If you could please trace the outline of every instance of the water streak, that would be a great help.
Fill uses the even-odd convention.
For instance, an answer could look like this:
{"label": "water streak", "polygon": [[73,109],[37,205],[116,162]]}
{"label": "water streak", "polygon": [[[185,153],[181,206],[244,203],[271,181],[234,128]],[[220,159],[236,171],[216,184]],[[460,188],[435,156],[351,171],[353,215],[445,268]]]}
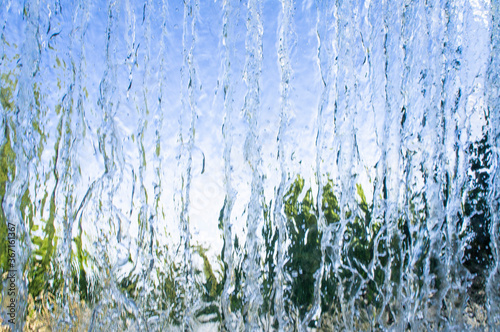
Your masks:
{"label": "water streak", "polygon": [[245,284],[244,288],[245,304],[244,314],[245,318],[245,330],[250,331],[260,331],[259,320],[259,308],[262,304],[262,295],[260,289],[261,270],[260,265],[260,246],[257,234],[263,219],[262,200],[263,196],[262,177],[260,168],[262,163],[258,133],[258,122],[261,109],[260,102],[260,80],[262,64],[262,42],[263,28],[261,19],[262,11],[262,3],[258,0],[248,0],[248,13],[246,43],[246,52],[244,79],[247,86],[243,111],[248,125],[248,131],[245,140],[244,154],[246,162],[250,168],[251,176],[251,196],[248,204],[247,231],[245,246],[246,256],[243,265],[245,273]]}

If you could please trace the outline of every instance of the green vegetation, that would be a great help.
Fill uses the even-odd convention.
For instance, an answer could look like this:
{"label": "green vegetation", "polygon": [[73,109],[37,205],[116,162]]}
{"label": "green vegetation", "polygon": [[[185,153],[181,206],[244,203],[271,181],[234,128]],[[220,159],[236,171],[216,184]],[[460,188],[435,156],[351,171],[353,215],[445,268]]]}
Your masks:
{"label": "green vegetation", "polygon": [[[17,79],[14,74],[11,73],[7,74],[1,74],[0,100],[1,104],[4,110],[9,112],[14,110],[15,104],[13,96],[14,96],[14,92],[17,86]],[[10,78],[14,75],[14,79]]]}
{"label": "green vegetation", "polygon": [[[16,156],[14,151],[12,150],[10,134],[8,125],[4,127],[6,140],[0,149],[0,275],[3,275],[4,271],[8,270],[7,264],[8,260],[8,244],[7,240],[8,236],[7,221],[3,208],[3,204],[5,197],[7,183],[11,181],[15,174],[15,160]],[[0,282],[0,293],[2,290],[3,284]]]}
{"label": "green vegetation", "polygon": [[260,315],[268,315],[272,316],[275,315],[274,301],[275,297],[274,286],[274,280],[276,276],[276,259],[275,257],[277,249],[278,234],[278,229],[273,224],[271,218],[272,204],[268,205],[264,204],[264,226],[262,230],[262,235],[264,243],[266,249],[265,256],[263,263],[263,281],[262,285],[263,303],[260,310]]}
{"label": "green vegetation", "polygon": [[[321,282],[321,309],[333,322],[331,326],[346,326],[344,314],[356,308],[361,317],[350,318],[362,321],[362,326],[380,328],[391,325],[398,313],[402,287],[410,287],[415,296],[423,296],[425,287],[439,289],[440,278],[437,274],[440,262],[430,255],[430,244],[426,234],[427,203],[425,195],[410,197],[407,215],[399,210],[397,220],[387,220],[386,214],[375,215],[373,203],[368,201],[362,187],[358,183],[355,204],[342,214],[334,183],[330,179],[323,188],[321,202],[316,202],[312,189],[306,186],[306,181],[299,175],[288,188],[283,199],[283,211],[286,218],[286,245],[278,243],[279,231],[271,212],[274,202],[262,203],[263,225],[261,236],[264,252],[261,262],[261,291],[263,303],[260,309],[260,315],[276,316],[275,287],[278,245],[285,251],[285,311],[297,321],[302,321],[315,302],[315,285],[319,270],[324,262],[323,276]],[[32,200],[29,185],[21,197],[20,208],[22,217],[29,230],[33,248],[27,273],[29,284],[30,317],[38,317],[57,304],[65,283],[56,257],[58,242],[56,227],[56,190],[60,176],[54,171],[55,187],[41,199],[38,214]],[[470,159],[469,186],[459,219],[469,221],[459,237],[468,244],[462,262],[473,276],[472,285],[468,290],[473,303],[483,304],[485,300],[484,285],[492,262],[489,233],[491,214],[487,201],[489,178],[488,168],[491,148],[488,144],[488,136],[470,145],[467,152]],[[193,315],[197,317],[208,317],[209,321],[222,323],[224,318],[219,304],[226,279],[227,266],[223,248],[218,261],[221,269],[215,269],[207,254],[207,248],[195,244],[192,248],[193,256],[202,263],[194,269],[195,283],[194,289],[202,304]],[[165,268],[155,270],[157,289],[147,297],[158,297],[158,307],[152,310],[168,312],[168,322],[174,325],[182,325],[185,306],[181,299],[192,294],[186,294],[180,281],[183,269],[163,252],[156,252],[156,258],[165,260]],[[84,246],[84,234],[80,223],[79,232],[73,239],[71,255],[72,266],[70,288],[80,302],[72,304],[87,315],[89,309],[98,303],[104,288],[100,280],[91,280],[90,271],[92,260]],[[4,128],[5,141],[0,148],[0,197],[3,204],[7,187],[15,175],[16,155],[12,147],[15,135],[7,124]],[[235,260],[233,286],[229,299],[231,312],[245,311],[245,300],[243,294],[245,272],[241,269],[246,255],[238,237],[234,234],[233,247]],[[145,295],[142,280],[143,274],[133,272],[117,281],[117,287],[126,297],[140,303]],[[0,273],[7,271],[7,223],[3,205],[0,203]],[[54,162],[54,169],[57,161],[63,125],[62,119],[57,128]],[[425,273],[436,276],[432,286],[425,285]],[[8,90],[2,92],[2,106],[9,107],[8,100]],[[327,231],[320,229],[319,220],[321,213]],[[219,229],[223,230],[223,206],[219,220]],[[387,200],[383,184],[381,201]],[[319,324],[313,320],[311,326]],[[38,225],[34,218],[40,218]],[[270,323],[276,327],[276,320]]]}
{"label": "green vegetation", "polygon": [[[301,202],[299,198],[304,189],[304,185],[305,181],[299,176],[290,188],[284,198],[284,207],[287,220],[287,228],[291,243],[288,249],[288,255],[289,259],[285,266],[285,270],[292,276],[292,281],[289,306],[293,305],[297,307],[302,318],[313,302],[315,278],[314,275],[320,266],[321,256],[321,247],[320,243],[321,235],[318,229],[317,218],[318,213],[312,197],[312,192],[309,188]],[[293,307],[287,310],[294,311]],[[336,206],[332,206],[333,211]]]}
{"label": "green vegetation", "polygon": [[[5,140],[0,148],[0,275],[3,275],[4,272],[8,270],[7,264],[8,258],[8,244],[7,239],[8,235],[7,228],[7,221],[3,205],[5,197],[6,189],[7,184],[13,180],[16,172],[16,166],[15,162],[16,156],[12,146],[12,139],[16,140],[16,135],[15,131],[11,130],[8,123],[5,123],[4,127],[2,128]],[[0,82],[0,101],[1,105],[6,112],[10,112],[14,110],[15,105],[13,95],[17,85],[17,78],[12,79],[13,73],[8,74],[2,74]],[[0,282],[0,292],[2,292],[3,286]]]}
{"label": "green vegetation", "polygon": [[487,199],[489,183],[489,175],[488,171],[491,151],[488,141],[488,136],[484,135],[481,140],[470,144],[468,150],[470,158],[470,172],[469,177],[470,189],[467,194],[467,199],[464,204],[463,211],[464,216],[470,220],[462,237],[468,236],[468,245],[465,251],[465,257],[464,266],[472,273],[474,277],[472,285],[469,289],[469,296],[477,303],[483,304],[485,300],[485,281],[490,267],[492,263],[492,256],[489,231],[490,226],[491,214],[488,204]]}

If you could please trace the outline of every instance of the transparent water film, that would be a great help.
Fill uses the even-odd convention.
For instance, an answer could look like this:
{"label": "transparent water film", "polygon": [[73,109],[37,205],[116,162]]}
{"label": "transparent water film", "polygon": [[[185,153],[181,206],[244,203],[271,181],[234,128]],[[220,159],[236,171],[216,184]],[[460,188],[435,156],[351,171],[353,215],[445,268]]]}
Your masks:
{"label": "transparent water film", "polygon": [[3,0],[0,5],[0,330],[111,331],[500,331],[500,131],[500,4],[486,0],[394,1],[248,0],[186,1],[134,0],[87,1]]}

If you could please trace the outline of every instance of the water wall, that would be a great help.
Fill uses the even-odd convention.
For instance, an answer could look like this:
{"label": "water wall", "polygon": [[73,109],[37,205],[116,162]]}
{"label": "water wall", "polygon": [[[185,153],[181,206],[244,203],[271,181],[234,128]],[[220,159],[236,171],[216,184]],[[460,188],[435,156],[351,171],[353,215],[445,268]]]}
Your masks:
{"label": "water wall", "polygon": [[0,0],[0,315],[2,330],[107,331],[357,331],[500,330],[500,5],[497,0],[380,1],[268,0],[160,1],[108,0]]}

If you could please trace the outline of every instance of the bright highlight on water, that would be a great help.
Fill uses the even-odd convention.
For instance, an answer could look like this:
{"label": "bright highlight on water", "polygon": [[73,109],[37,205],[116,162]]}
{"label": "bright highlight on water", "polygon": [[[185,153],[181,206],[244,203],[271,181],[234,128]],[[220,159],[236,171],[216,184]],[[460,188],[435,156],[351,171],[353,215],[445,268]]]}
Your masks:
{"label": "bright highlight on water", "polygon": [[500,331],[500,6],[497,1],[479,0],[404,1],[238,0],[133,1],[2,0],[0,7],[0,331],[424,331]]}

